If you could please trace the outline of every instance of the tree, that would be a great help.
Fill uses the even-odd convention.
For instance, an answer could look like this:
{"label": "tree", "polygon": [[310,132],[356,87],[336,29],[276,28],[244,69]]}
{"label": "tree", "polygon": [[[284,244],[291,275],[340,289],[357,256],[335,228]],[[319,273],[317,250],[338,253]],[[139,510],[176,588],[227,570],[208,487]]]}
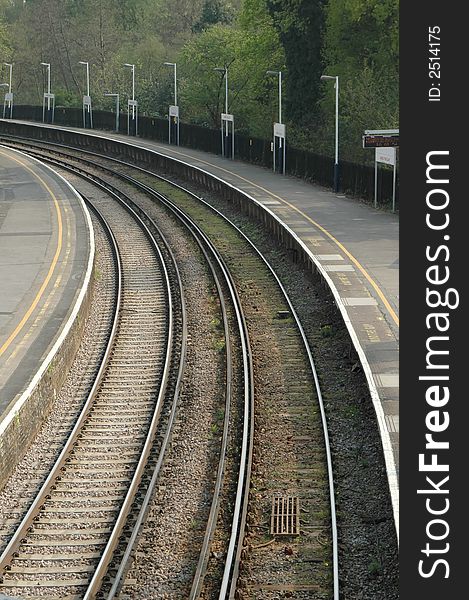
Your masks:
{"label": "tree", "polygon": [[180,55],[181,72],[185,80],[182,90],[182,102],[185,116],[212,126],[220,126],[220,113],[224,111],[225,90],[222,75],[214,71],[215,67],[228,66],[229,76],[229,110],[235,114],[235,125],[237,130],[270,137],[274,102],[272,98],[276,98],[276,87],[266,75],[266,70],[283,68],[284,56],[278,37],[266,8],[265,0],[246,0],[238,24],[230,27],[221,25],[211,26],[185,45]]}
{"label": "tree", "polygon": [[297,124],[314,122],[316,104],[320,96],[320,77],[323,72],[322,43],[324,20],[323,6],[325,0],[267,0],[267,5],[279,34],[284,50],[288,77],[286,81],[286,107],[287,119]]}

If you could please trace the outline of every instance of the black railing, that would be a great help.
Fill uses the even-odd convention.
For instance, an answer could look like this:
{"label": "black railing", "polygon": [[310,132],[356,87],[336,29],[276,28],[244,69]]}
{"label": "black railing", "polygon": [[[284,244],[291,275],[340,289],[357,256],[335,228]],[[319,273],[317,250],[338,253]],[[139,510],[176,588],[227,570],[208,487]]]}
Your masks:
{"label": "black railing", "polygon": [[[332,158],[316,154],[310,151],[289,147],[287,143],[286,158],[286,173],[331,188],[334,184],[334,162]],[[360,198],[370,203],[374,201],[374,167],[340,160],[340,192]],[[221,155],[221,134],[219,130],[192,124],[180,123],[180,142],[183,146]],[[272,167],[271,141],[238,134],[235,139],[235,155],[238,159],[268,168]],[[168,120],[161,118],[140,116],[138,124],[139,136],[146,138],[164,142],[168,141]],[[393,176],[391,169],[380,168],[378,172],[378,201],[380,206],[390,206],[392,198]],[[55,120],[57,124],[75,127],[83,127],[83,109],[75,108],[56,108],[55,113]],[[14,110],[14,119],[38,121],[42,121],[42,107],[23,105],[17,105]],[[94,110],[93,114],[94,128],[108,130],[115,130],[115,113]],[[120,133],[127,133],[127,115],[123,113],[120,116]],[[399,205],[399,188],[397,177],[396,186],[396,210]]]}

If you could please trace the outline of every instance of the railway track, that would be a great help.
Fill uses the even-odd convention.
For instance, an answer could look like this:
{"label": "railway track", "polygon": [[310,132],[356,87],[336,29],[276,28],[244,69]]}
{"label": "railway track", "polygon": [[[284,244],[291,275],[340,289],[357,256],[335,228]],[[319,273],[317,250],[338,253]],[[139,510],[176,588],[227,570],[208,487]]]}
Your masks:
{"label": "railway track", "polygon": [[[238,292],[241,275],[232,276],[233,266],[226,262],[226,244],[221,244],[223,251],[217,250],[210,239],[217,237],[214,224],[207,224],[207,214],[211,214],[215,222],[225,221],[225,226],[234,232],[234,239],[242,240],[243,249],[240,255],[248,252],[257,256],[255,260],[244,256],[243,261],[255,271],[262,263],[261,287],[266,295],[272,294],[268,289],[273,280],[277,289],[275,301],[283,318],[291,319],[295,333],[292,340],[292,332],[281,323],[278,328],[278,334],[288,349],[286,363],[291,372],[289,376],[294,378],[296,368],[303,359],[296,360],[290,356],[300,353],[304,355],[310,374],[301,377],[299,396],[308,390],[306,404],[299,402],[295,411],[308,410],[312,394],[316,394],[320,416],[320,424],[313,427],[316,436],[318,428],[322,428],[325,440],[329,505],[332,567],[331,572],[334,599],[338,597],[338,573],[337,538],[331,457],[328,449],[327,428],[319,383],[309,345],[293,306],[279,280],[257,249],[229,222],[207,205],[201,206],[201,199],[179,187],[179,191],[187,196],[176,203],[169,199],[170,193],[157,192],[154,185],[148,185],[148,181],[155,178],[155,174],[139,170],[138,179],[88,159],[79,161],[82,165],[77,167],[77,157],[68,157],[75,162],[74,169],[78,169],[109,189],[113,187],[108,178],[119,178],[127,187],[134,186],[170,211],[190,230],[210,266],[222,306],[226,348],[227,364],[231,363],[231,345],[227,334],[228,320],[224,297],[228,296],[236,317],[243,358],[244,414],[241,427],[243,432],[235,496],[229,535],[224,534],[224,566],[216,598],[235,597],[243,550],[246,523],[249,519],[249,491],[254,423],[253,395],[254,379],[248,329],[247,319],[243,310],[243,301]],[[227,390],[223,434],[214,492],[197,566],[190,593],[190,598],[206,597],[206,579],[211,579],[213,545],[221,522],[217,518],[224,486],[225,461],[230,413],[230,394]],[[120,590],[135,544],[139,541],[137,532],[142,527],[143,517],[152,498],[149,491],[145,507],[142,511],[121,562],[106,593],[112,598]],[[164,458],[159,458],[160,464],[153,477],[155,483]],[[131,166],[120,163],[121,172],[130,170]],[[161,179],[165,191],[170,183]],[[95,176],[100,168],[106,175]],[[124,193],[113,189],[113,193],[118,195]],[[64,163],[55,158],[57,166]],[[227,373],[228,391],[230,377]]]}
{"label": "railway track", "polygon": [[117,241],[114,252],[118,270],[118,288],[111,336],[93,387],[74,428],[58,459],[36,498],[0,558],[3,575],[0,589],[14,593],[31,592],[34,587],[47,587],[50,594],[61,597],[69,595],[86,598],[94,597],[111,558],[137,490],[142,471],[151,447],[168,383],[174,332],[174,320],[170,284],[167,271],[155,241],[142,222],[136,228],[134,216],[113,202],[100,204],[100,213],[111,223],[112,231],[109,235]]}

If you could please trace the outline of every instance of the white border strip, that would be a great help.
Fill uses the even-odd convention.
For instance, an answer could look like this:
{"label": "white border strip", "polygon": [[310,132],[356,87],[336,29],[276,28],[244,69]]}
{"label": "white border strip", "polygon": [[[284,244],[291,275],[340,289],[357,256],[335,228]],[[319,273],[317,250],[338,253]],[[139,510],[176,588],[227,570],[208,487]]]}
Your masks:
{"label": "white border strip", "polygon": [[389,432],[386,424],[384,412],[378,390],[373,377],[372,371],[349,316],[341,300],[340,295],[334,283],[315,256],[296,233],[286,224],[269,208],[248,193],[208,171],[168,154],[157,151],[147,146],[142,146],[131,141],[123,140],[113,136],[99,135],[103,132],[96,133],[89,131],[84,132],[70,127],[58,127],[25,121],[16,121],[8,120],[9,123],[14,122],[21,124],[71,132],[81,135],[89,135],[124,145],[129,145],[138,149],[148,151],[179,163],[203,173],[215,179],[236,191],[243,194],[254,203],[272,216],[300,245],[316,267],[330,287],[337,306],[341,313],[365,374],[376,415],[380,432],[394,517],[397,539],[399,543],[399,488],[396,467]]}
{"label": "white border strip", "polygon": [[8,413],[0,424],[0,435],[1,437],[31,395],[49,366],[69,333],[80,310],[90,283],[94,261],[95,249],[95,244],[94,231],[89,211],[82,197],[76,189],[61,175],[54,170],[37,159],[17,150],[1,146],[4,150],[15,152],[21,155],[28,160],[38,163],[42,167],[52,173],[66,185],[77,198],[82,207],[89,234],[89,254],[88,263],[83,283],[74,307],[68,319],[59,336],[31,381],[28,386],[15,403],[10,408]]}

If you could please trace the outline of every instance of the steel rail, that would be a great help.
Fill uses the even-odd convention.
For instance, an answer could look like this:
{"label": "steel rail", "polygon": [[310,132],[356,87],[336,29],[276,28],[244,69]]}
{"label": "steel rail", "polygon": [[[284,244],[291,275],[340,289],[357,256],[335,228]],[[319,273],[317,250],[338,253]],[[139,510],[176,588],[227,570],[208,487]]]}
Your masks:
{"label": "steel rail", "polygon": [[154,174],[150,171],[143,169],[147,174],[152,174],[157,178],[162,180],[188,194],[211,210],[228,223],[237,231],[256,253],[266,266],[276,281],[286,301],[293,316],[301,336],[304,347],[307,354],[315,385],[321,417],[323,431],[328,473],[329,492],[330,500],[333,566],[333,574],[334,600],[339,600],[338,538],[337,523],[337,515],[335,499],[335,489],[333,473],[332,455],[330,445],[328,427],[321,387],[313,355],[305,332],[300,319],[286,290],[280,279],[272,266],[255,244],[250,240],[244,232],[225,215],[202,198],[198,196],[193,192],[176,183],[171,181],[160,175]]}

